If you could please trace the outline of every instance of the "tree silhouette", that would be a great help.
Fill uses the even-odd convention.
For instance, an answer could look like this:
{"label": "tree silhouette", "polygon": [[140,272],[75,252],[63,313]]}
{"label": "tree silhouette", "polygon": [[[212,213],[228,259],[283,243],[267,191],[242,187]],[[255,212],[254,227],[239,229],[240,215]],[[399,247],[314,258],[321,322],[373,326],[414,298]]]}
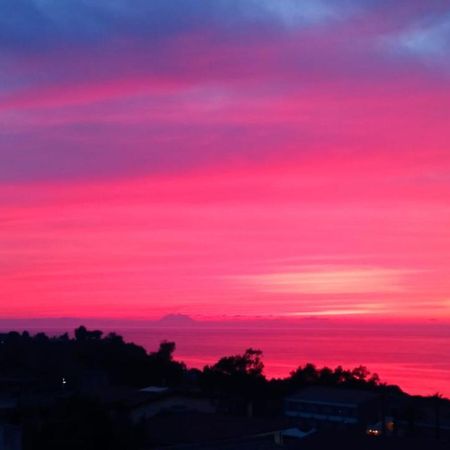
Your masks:
{"label": "tree silhouette", "polygon": [[261,377],[264,369],[264,365],[261,359],[262,355],[262,351],[249,348],[241,355],[228,356],[222,358],[214,365],[208,368],[209,370],[222,375],[229,376],[244,375],[256,377]]}

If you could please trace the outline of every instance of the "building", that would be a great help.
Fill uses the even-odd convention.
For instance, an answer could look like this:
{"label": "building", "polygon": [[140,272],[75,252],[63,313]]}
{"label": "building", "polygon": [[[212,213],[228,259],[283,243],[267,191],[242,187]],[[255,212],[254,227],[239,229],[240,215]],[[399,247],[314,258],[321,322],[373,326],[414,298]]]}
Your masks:
{"label": "building", "polygon": [[133,423],[138,423],[160,414],[169,413],[181,413],[200,412],[206,414],[211,414],[216,412],[216,407],[211,399],[192,393],[179,391],[163,387],[149,387],[139,390],[127,388],[110,388],[102,392],[97,391],[97,396],[114,418],[127,418]]}
{"label": "building", "polygon": [[255,450],[267,450],[284,448],[289,449],[298,447],[300,441],[312,433],[305,433],[293,427],[291,418],[283,417],[251,417],[220,414],[208,414],[197,412],[182,413],[167,413],[152,417],[146,422],[146,430],[148,434],[148,448],[156,449],[173,448],[213,450]]}
{"label": "building", "polygon": [[379,409],[380,404],[378,395],[371,392],[318,386],[311,386],[285,399],[284,411],[286,416],[298,418],[298,425],[305,428],[313,428],[334,427],[338,428],[357,427],[365,427],[369,423],[376,422],[379,418]]}

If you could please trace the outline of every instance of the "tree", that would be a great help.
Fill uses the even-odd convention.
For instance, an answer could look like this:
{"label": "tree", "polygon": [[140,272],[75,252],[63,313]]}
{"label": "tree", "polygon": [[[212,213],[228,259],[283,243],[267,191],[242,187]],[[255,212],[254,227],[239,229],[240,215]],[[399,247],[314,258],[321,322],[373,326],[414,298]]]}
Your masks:
{"label": "tree", "polygon": [[79,326],[75,331],[75,337],[77,341],[95,340],[99,340],[102,338],[103,332],[99,330],[95,330],[89,331],[83,326]]}
{"label": "tree", "polygon": [[160,346],[158,352],[156,353],[157,357],[164,361],[172,361],[173,359],[173,354],[176,348],[176,344],[174,342],[170,342],[165,340],[160,343]]}
{"label": "tree", "polygon": [[214,365],[209,369],[218,374],[229,376],[240,375],[246,375],[254,377],[261,377],[264,369],[264,365],[261,359],[262,355],[262,351],[249,348],[241,355],[228,356],[222,358]]}
{"label": "tree", "polygon": [[264,365],[261,359],[262,355],[262,351],[249,348],[241,355],[236,355],[223,357],[215,364],[204,368],[201,382],[204,389],[214,395],[216,395],[227,400],[230,408],[235,410],[246,411],[251,416],[253,409],[253,404],[257,401],[261,400],[265,393],[267,385],[267,381],[263,374]]}
{"label": "tree", "polygon": [[82,326],[81,326],[74,330],[75,339],[80,342],[87,340],[87,331],[86,327]]}
{"label": "tree", "polygon": [[319,377],[319,372],[315,365],[308,362],[304,367],[299,366],[295,371],[291,372],[291,376],[290,378],[293,383],[297,386],[301,386],[313,384],[317,384]]}
{"label": "tree", "polygon": [[175,361],[173,357],[176,348],[176,344],[174,342],[166,341],[162,341],[157,352],[153,352],[148,355],[149,369],[150,376],[148,381],[156,384],[169,385],[173,386],[181,383],[186,372],[186,367],[184,363]]}

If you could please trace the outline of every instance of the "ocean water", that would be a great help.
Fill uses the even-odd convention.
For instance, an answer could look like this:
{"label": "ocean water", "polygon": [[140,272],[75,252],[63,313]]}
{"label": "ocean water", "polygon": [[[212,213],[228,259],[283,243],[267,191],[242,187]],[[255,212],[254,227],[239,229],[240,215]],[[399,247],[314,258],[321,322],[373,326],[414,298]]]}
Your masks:
{"label": "ocean water", "polygon": [[222,356],[242,353],[246,348],[251,347],[262,350],[265,367],[265,374],[269,377],[285,377],[295,368],[308,362],[321,366],[335,367],[341,365],[348,369],[362,364],[372,372],[378,373],[382,381],[398,385],[407,392],[413,394],[428,395],[438,393],[450,398],[450,329],[446,327],[379,327],[343,327],[335,328],[310,326],[306,328],[254,328],[230,327],[222,328],[214,327],[122,329],[118,330],[127,340],[141,345],[150,351],[156,350],[160,342],[165,339],[176,342],[175,358],[183,361],[190,367],[202,368],[205,364],[212,364]]}

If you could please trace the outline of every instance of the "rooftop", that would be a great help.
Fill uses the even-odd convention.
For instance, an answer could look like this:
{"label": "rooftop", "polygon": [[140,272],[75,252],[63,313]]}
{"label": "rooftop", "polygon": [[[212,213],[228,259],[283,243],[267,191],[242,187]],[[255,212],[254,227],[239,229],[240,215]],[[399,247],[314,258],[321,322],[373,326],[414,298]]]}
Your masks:
{"label": "rooftop", "polygon": [[356,405],[373,400],[379,396],[372,392],[356,390],[319,386],[311,386],[302,390],[295,394],[288,397],[289,400],[293,400],[329,404],[335,404]]}
{"label": "rooftop", "polygon": [[148,421],[147,429],[155,445],[181,445],[196,444],[213,445],[213,448],[219,448],[219,443],[225,446],[236,439],[253,440],[256,436],[264,441],[273,441],[273,437],[263,435],[283,430],[293,427],[293,420],[286,418],[253,418],[230,416],[215,414],[206,414],[193,412],[188,414],[180,413],[166,414],[157,416]]}

